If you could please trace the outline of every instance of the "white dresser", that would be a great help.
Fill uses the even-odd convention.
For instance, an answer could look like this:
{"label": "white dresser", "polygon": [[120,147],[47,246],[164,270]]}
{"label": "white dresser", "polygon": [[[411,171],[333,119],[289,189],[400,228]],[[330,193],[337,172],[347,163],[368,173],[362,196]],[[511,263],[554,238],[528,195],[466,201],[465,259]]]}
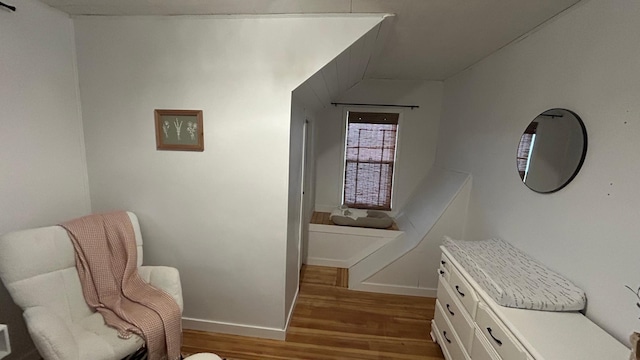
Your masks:
{"label": "white dresser", "polygon": [[447,360],[612,360],[616,359],[627,360],[631,351],[580,313],[527,310],[500,306],[484,291],[452,256],[445,247],[441,247],[442,251],[435,315],[432,324],[431,336],[440,345]]}

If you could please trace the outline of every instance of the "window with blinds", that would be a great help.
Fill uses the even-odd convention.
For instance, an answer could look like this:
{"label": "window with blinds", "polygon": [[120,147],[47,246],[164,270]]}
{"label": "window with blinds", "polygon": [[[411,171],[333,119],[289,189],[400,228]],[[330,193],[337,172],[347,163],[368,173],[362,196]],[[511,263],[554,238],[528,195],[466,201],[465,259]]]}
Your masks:
{"label": "window with blinds", "polygon": [[393,173],[395,162],[398,123],[399,113],[348,112],[348,119],[345,152],[345,166],[343,204],[354,208],[384,210],[391,210]]}
{"label": "window with blinds", "polygon": [[535,142],[535,138],[538,122],[531,122],[521,137],[521,139],[518,147],[517,158],[517,164],[518,170],[523,181],[525,181],[527,176],[530,160],[531,152],[533,148]]}

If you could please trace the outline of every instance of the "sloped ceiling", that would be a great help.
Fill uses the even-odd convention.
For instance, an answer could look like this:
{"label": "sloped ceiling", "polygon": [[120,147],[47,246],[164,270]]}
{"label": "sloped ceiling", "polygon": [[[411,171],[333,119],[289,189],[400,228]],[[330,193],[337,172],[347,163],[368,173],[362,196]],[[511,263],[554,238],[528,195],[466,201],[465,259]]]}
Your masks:
{"label": "sloped ceiling", "polygon": [[382,22],[374,27],[352,45],[337,56],[297,88],[294,92],[294,96],[300,100],[307,106],[317,111],[328,106],[348,90],[364,79],[366,70],[371,60],[376,44],[383,42],[383,38],[388,31],[389,24],[391,17],[386,17]]}
{"label": "sloped ceiling", "polygon": [[41,0],[49,5],[73,15],[211,15],[234,14],[299,14],[322,13],[396,13],[385,42],[379,45],[364,72],[367,78],[443,80],[459,72],[526,33],[552,17],[578,2],[577,0],[351,0],[124,0]]}

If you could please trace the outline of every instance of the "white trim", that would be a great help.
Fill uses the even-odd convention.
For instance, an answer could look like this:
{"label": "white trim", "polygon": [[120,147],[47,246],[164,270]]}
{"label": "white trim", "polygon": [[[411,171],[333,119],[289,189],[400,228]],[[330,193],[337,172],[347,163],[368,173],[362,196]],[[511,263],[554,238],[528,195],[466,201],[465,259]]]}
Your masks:
{"label": "white trim", "polygon": [[437,289],[431,288],[424,288],[398,285],[386,284],[372,283],[362,282],[364,283],[355,284],[355,286],[348,288],[353,290],[400,295],[404,295],[436,298],[437,294]]}
{"label": "white trim", "polygon": [[[308,236],[308,230],[305,231],[309,223],[306,218],[306,212],[305,189],[309,179],[304,178],[308,176],[306,172],[308,152],[307,149],[308,145],[308,127],[309,121],[307,116],[305,114],[305,119],[302,128],[302,145],[301,147],[302,151],[300,173],[300,187],[299,191],[300,197],[298,213],[299,217],[297,240],[297,270],[296,281],[297,285],[296,292],[299,290],[300,274],[303,262],[302,255],[303,242],[305,235]],[[296,302],[292,302],[293,305]]]}
{"label": "white trim", "polygon": [[342,109],[342,120],[343,124],[342,129],[342,150],[340,154],[341,158],[341,178],[342,180],[340,186],[340,205],[344,204],[344,198],[346,175],[346,159],[348,128],[349,125],[348,120],[348,116],[350,108],[346,107]]}
{"label": "white trim", "polygon": [[342,268],[349,268],[350,261],[346,260],[340,260],[321,258],[307,257],[305,264],[315,266],[335,267]]}
{"label": "white trim", "polygon": [[285,336],[291,320],[297,301],[299,293],[300,285],[298,284],[294,297],[289,310],[285,326],[284,333],[285,331]]}
{"label": "white trim", "polygon": [[[284,329],[264,327],[252,325],[229,323],[202,319],[183,317],[182,320],[182,325],[184,329],[188,329],[204,331],[237,335],[270,339],[281,340],[285,340],[286,334],[286,330]],[[291,303],[295,304],[295,301]]]}
{"label": "white trim", "polygon": [[102,14],[98,15],[86,14],[66,14],[72,19],[93,16],[110,17],[133,18],[147,19],[148,18],[167,18],[204,20],[215,19],[279,19],[316,18],[381,18],[380,22],[389,17],[395,17],[394,13],[273,13],[271,14],[213,14],[205,15],[193,14],[189,15],[177,14],[145,15]]}
{"label": "white trim", "polygon": [[403,234],[404,232],[400,230],[379,229],[375,228],[369,228],[350,226],[329,225],[319,224],[309,224],[308,230],[311,232],[315,232],[337,234],[361,236],[365,236],[379,238],[385,238],[394,239]]}

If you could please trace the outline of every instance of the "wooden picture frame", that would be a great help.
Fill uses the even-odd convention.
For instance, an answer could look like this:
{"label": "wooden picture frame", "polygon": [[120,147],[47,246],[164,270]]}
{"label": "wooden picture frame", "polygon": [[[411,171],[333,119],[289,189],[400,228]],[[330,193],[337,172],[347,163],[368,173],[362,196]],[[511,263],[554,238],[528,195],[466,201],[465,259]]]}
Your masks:
{"label": "wooden picture frame", "polygon": [[155,117],[155,123],[157,150],[190,151],[204,151],[203,120],[203,114],[202,110],[177,110],[157,109],[154,111]]}

